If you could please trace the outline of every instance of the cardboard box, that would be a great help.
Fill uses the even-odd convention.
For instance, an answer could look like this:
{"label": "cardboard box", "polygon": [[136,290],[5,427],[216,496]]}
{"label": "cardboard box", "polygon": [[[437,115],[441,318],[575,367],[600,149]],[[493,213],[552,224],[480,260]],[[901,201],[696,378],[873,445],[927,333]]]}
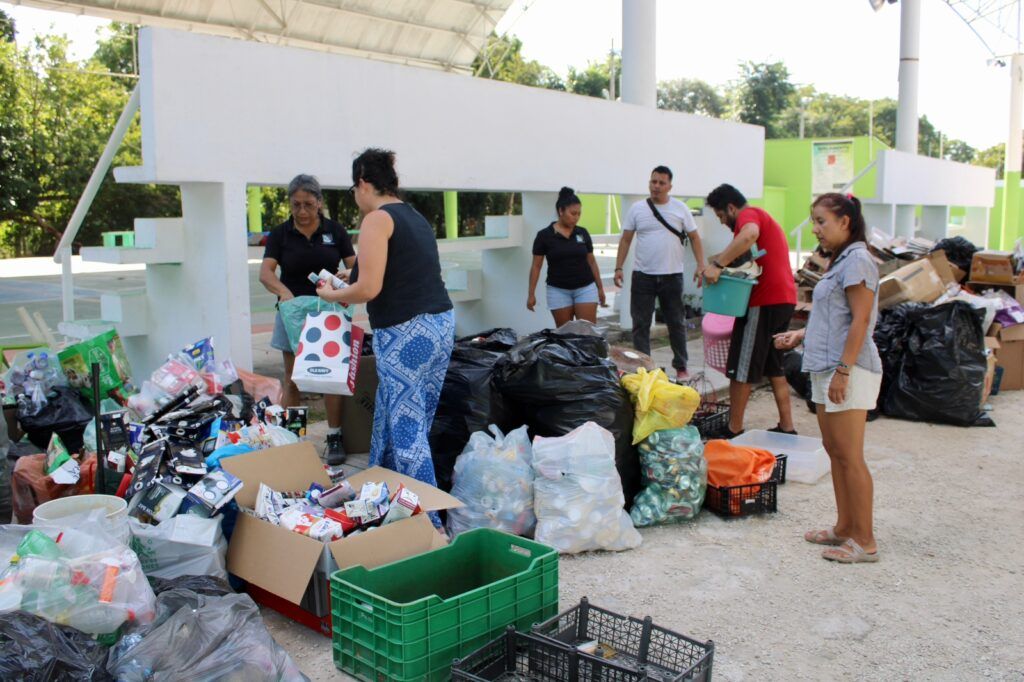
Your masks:
{"label": "cardboard box", "polygon": [[1002,285],[983,282],[976,282],[972,280],[966,283],[970,289],[980,294],[988,290],[1001,290],[1006,292],[1014,298],[1019,303],[1024,304],[1024,284],[1014,285]]}
{"label": "cardboard box", "polygon": [[[239,516],[227,552],[227,569],[233,574],[295,605],[300,605],[327,548],[339,568],[361,565],[371,568],[444,546],[448,540],[436,531],[426,514],[421,514],[351,537],[327,543],[312,539],[243,512]],[[244,486],[235,498],[241,507],[253,509],[260,482],[279,490],[304,490],[313,482],[329,487],[330,483],[313,445],[307,441],[291,445],[252,452],[223,460],[223,469],[243,480]],[[418,494],[423,511],[435,511],[463,506],[456,498],[422,482],[381,467],[373,467],[349,477],[350,482],[357,490],[368,481],[385,481],[390,491],[402,484]]]}
{"label": "cardboard box", "polygon": [[1024,324],[999,329],[999,339],[1000,347],[995,351],[999,363],[1003,368],[1003,375],[1000,385],[1000,390],[1019,390],[1024,389]]}
{"label": "cardboard box", "polygon": [[972,260],[970,277],[973,282],[1013,285],[1024,284],[1024,273],[1014,275],[1012,253],[1003,251],[980,251],[975,253]]}
{"label": "cardboard box", "polygon": [[953,284],[957,284],[960,282],[953,270],[953,266],[948,260],[944,251],[940,249],[929,254],[927,258],[939,276],[944,285]]}
{"label": "cardboard box", "polygon": [[343,446],[347,454],[366,453],[370,451],[371,434],[376,391],[379,383],[376,368],[376,358],[372,356],[362,356],[360,362],[353,396],[342,396],[342,432]]}
{"label": "cardboard box", "polygon": [[921,259],[901,268],[881,281],[879,287],[879,309],[889,308],[904,302],[919,302],[930,303],[936,299],[945,292],[945,287],[937,272],[928,259]]}
{"label": "cardboard box", "polygon": [[997,358],[995,351],[1002,346],[997,338],[985,336],[985,348],[994,351],[987,356],[987,365],[981,402],[983,406],[990,396],[994,380],[997,362]]}

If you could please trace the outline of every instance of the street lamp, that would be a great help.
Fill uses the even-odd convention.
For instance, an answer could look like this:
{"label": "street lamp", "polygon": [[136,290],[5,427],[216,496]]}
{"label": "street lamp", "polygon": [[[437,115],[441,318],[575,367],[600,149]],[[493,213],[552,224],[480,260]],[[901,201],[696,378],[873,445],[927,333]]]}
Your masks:
{"label": "street lamp", "polygon": [[805,135],[805,120],[806,106],[813,100],[807,96],[802,96],[799,101],[800,108],[799,125],[799,138],[803,139]]}

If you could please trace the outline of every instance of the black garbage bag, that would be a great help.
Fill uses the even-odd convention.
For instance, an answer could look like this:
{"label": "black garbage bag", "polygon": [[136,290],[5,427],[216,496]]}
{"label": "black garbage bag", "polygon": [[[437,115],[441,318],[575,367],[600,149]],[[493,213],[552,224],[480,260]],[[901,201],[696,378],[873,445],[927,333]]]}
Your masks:
{"label": "black garbage bag", "polygon": [[456,340],[429,435],[429,439],[438,486],[445,491],[450,491],[455,460],[465,447],[472,433],[484,430],[493,423],[504,429],[510,427],[500,393],[492,388],[490,379],[494,365],[517,341],[516,331],[506,328],[497,328]]}
{"label": "black garbage bag", "polygon": [[34,415],[25,414],[19,409],[18,420],[22,429],[28,436],[30,441],[38,447],[45,450],[49,443],[51,435],[56,432],[70,452],[76,453],[81,452],[85,427],[93,418],[91,411],[84,405],[78,392],[74,388],[58,386],[53,388],[47,395],[47,403],[39,413]]}
{"label": "black garbage bag", "polygon": [[968,240],[961,236],[949,238],[945,238],[936,243],[931,251],[944,250],[947,260],[969,274],[974,253],[981,249]]}
{"label": "black garbage bag", "polygon": [[134,682],[168,679],[193,680],[236,680],[277,682],[307,680],[286,651],[275,642],[264,624],[258,608],[248,595],[203,596],[192,593],[192,597],[158,625],[126,643],[122,640],[111,654],[107,668],[119,680]]}
{"label": "black garbage bag", "polygon": [[783,367],[787,381],[800,397],[808,400],[812,395],[810,374],[802,370],[803,353],[797,350],[791,350],[784,355],[783,363]]}
{"label": "black garbage bag", "polygon": [[591,420],[612,433],[616,444],[616,467],[620,476],[627,508],[641,488],[640,466],[636,450],[632,445],[633,407],[627,392],[620,386],[616,365],[606,358],[608,345],[601,337],[559,334],[546,330],[529,336],[512,349],[497,363],[492,381],[507,403],[529,428],[532,436],[562,436]]}
{"label": "black garbage bag", "polygon": [[902,351],[887,387],[882,406],[885,415],[906,419],[963,426],[994,426],[992,419],[980,408],[987,365],[982,324],[985,313],[962,301],[953,301],[934,307],[921,307],[907,311],[907,330],[902,341]]}
{"label": "black garbage bag", "polygon": [[927,307],[920,303],[905,303],[894,307],[879,311],[873,337],[881,359],[883,370],[883,376],[879,394],[879,404],[883,403],[893,379],[897,375],[901,359],[905,351],[905,345],[910,329],[910,317],[912,312]]}
{"label": "black garbage bag", "polygon": [[147,578],[154,592],[157,596],[170,590],[186,590],[208,596],[220,596],[234,592],[227,582],[214,576],[206,575],[186,575],[168,579],[151,576]]}
{"label": "black garbage bag", "polygon": [[46,682],[55,681],[65,682],[78,681],[100,682],[114,679],[105,669],[108,648],[98,642],[91,636],[71,627],[54,624],[40,617],[21,611],[15,611],[0,614],[0,679]]}

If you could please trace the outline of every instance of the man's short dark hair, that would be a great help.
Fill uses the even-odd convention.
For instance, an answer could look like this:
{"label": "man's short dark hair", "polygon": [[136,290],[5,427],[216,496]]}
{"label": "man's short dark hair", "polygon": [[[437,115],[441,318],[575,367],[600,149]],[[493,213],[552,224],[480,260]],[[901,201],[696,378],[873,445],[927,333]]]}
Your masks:
{"label": "man's short dark hair", "polygon": [[652,174],[656,173],[659,174],[663,174],[668,176],[670,181],[673,179],[673,175],[672,171],[668,167],[663,165],[659,165],[652,170]]}
{"label": "man's short dark hair", "polygon": [[745,196],[736,188],[728,184],[721,184],[709,193],[705,201],[708,206],[715,210],[725,211],[730,204],[740,209],[748,203]]}

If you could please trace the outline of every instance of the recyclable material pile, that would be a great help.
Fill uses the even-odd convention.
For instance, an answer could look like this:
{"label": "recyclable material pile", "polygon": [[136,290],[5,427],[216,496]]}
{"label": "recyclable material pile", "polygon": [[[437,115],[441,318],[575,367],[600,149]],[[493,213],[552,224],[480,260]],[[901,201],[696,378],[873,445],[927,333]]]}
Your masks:
{"label": "recyclable material pile", "polygon": [[646,486],[634,500],[630,515],[635,525],[640,527],[669,522],[679,522],[693,519],[698,515],[704,500],[707,483],[707,463],[703,455],[703,445],[698,431],[693,425],[678,429],[667,429],[651,433],[639,446],[639,453]]}
{"label": "recyclable material pile", "polygon": [[[910,239],[893,238],[873,229],[868,239],[868,249],[879,269],[878,303],[879,313],[874,338],[883,365],[883,380],[876,410],[889,417],[963,426],[994,426],[987,399],[998,391],[1024,389],[1024,240],[1018,240],[1012,251],[985,251],[960,236],[933,242],[920,238]],[[822,253],[814,253],[796,277],[803,290],[801,300],[810,301],[810,288],[823,276],[829,261]],[[790,384],[804,395],[808,377],[794,365],[787,373]]]}
{"label": "recyclable material pile", "polygon": [[[274,405],[275,382],[237,371],[229,359],[216,358],[212,339],[203,339],[171,355],[136,390],[117,334],[111,331],[58,352],[43,347],[19,354],[0,378],[3,402],[16,405],[19,425],[46,454],[26,455],[18,459],[12,488],[18,519],[33,526],[0,526],[0,678],[30,679],[41,669],[56,678],[144,680],[184,676],[205,679],[305,680],[289,657],[270,637],[250,596],[234,594],[225,582],[223,593],[194,593],[183,587],[157,599],[149,581],[227,580],[227,536],[233,523],[241,480],[219,466],[225,459],[248,452],[295,443],[306,434],[308,408]],[[348,509],[362,530],[373,525],[368,516],[379,513],[382,521],[400,518],[409,500],[409,490],[389,497],[384,486],[382,500],[352,494],[350,502],[363,500],[362,510]],[[121,505],[115,521],[104,509],[74,514],[76,503],[52,520],[44,519],[41,503],[61,504],[93,491]],[[337,494],[343,486],[327,490],[314,488],[280,506],[285,524],[298,531],[320,494]],[[93,361],[99,362],[99,406],[90,374]],[[258,401],[245,388],[261,387]]]}
{"label": "recyclable material pile", "polygon": [[339,480],[328,488],[314,482],[306,491],[290,492],[279,492],[264,484],[260,485],[254,509],[245,511],[258,518],[319,541],[328,542],[354,536],[423,512],[416,493],[400,484],[393,493],[389,490],[386,482],[365,482],[358,493],[347,480]]}
{"label": "recyclable material pile", "polygon": [[473,433],[466,447],[455,463],[452,494],[466,505],[448,511],[448,528],[452,535],[475,528],[485,527],[525,536],[531,536],[535,525],[533,484],[534,476],[532,465],[533,455],[532,446],[525,425],[505,435],[492,424],[493,437],[484,432]]}
{"label": "recyclable material pile", "polygon": [[593,550],[621,550],[635,548],[641,544],[641,538],[626,512],[621,481],[615,467],[615,444],[611,433],[591,421],[564,436],[551,438],[537,437],[534,442],[535,508],[537,517],[536,540],[567,554]]}
{"label": "recyclable material pile", "polygon": [[110,534],[97,516],[72,525],[34,526],[23,535],[12,552],[10,546],[18,534],[6,531],[0,538],[0,550],[9,563],[0,575],[0,612],[20,610],[92,635],[110,635],[126,624],[150,622],[153,618],[155,597],[135,553]]}

